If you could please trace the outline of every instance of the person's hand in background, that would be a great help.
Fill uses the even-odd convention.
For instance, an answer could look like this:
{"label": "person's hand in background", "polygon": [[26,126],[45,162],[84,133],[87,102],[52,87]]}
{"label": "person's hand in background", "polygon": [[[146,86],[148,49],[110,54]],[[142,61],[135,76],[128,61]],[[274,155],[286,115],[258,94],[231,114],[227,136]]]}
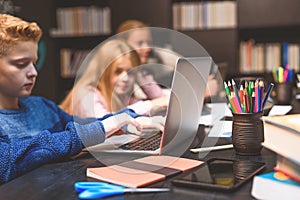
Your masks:
{"label": "person's hand in background", "polygon": [[156,98],[152,100],[151,101],[152,107],[150,112],[151,116],[156,115],[161,112],[166,111],[167,108],[169,104],[169,96],[161,96],[163,97]]}
{"label": "person's hand in background", "polygon": [[137,71],[136,79],[138,84],[140,85],[149,84],[153,83],[156,84],[156,81],[155,83],[153,75],[146,70],[144,70],[146,69],[142,70],[138,72]]}
{"label": "person's hand in background", "polygon": [[211,74],[208,79],[205,95],[205,98],[212,97],[212,96],[216,96],[218,94],[219,88],[218,82],[215,78],[215,76]]}

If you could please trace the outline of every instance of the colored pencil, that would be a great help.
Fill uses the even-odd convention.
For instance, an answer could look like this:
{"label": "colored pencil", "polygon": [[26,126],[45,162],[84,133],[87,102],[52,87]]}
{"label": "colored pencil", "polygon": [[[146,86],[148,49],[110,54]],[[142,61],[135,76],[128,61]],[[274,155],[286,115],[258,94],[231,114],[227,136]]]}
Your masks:
{"label": "colored pencil", "polygon": [[264,93],[264,82],[260,80],[259,83],[259,92],[258,90],[259,94],[259,101],[258,99],[259,107],[258,112],[262,111],[263,110],[262,105]]}
{"label": "colored pencil", "polygon": [[241,104],[242,105],[243,113],[245,111],[244,108],[244,90],[242,85],[240,85],[239,95]]}
{"label": "colored pencil", "polygon": [[234,91],[233,90],[232,86],[229,80],[227,85],[230,91]]}
{"label": "colored pencil", "polygon": [[233,97],[230,97],[229,101],[231,106],[231,109],[233,113],[237,113],[237,108],[234,101]]}
{"label": "colored pencil", "polygon": [[228,97],[230,97],[230,91],[228,86],[224,80],[224,83],[225,91]]}
{"label": "colored pencil", "polygon": [[232,87],[236,97],[239,104],[241,105],[241,102],[238,90],[235,82],[233,78],[232,81]]}
{"label": "colored pencil", "polygon": [[236,108],[236,113],[242,113],[242,109],[240,103],[239,103],[237,98],[234,92],[232,92],[231,98],[233,99],[235,110]]}
{"label": "colored pencil", "polygon": [[250,107],[250,99],[247,93],[245,93],[246,97],[245,96],[246,104],[246,112],[249,113],[251,112]]}
{"label": "colored pencil", "polygon": [[255,97],[255,92],[253,92],[252,95],[251,99],[252,105],[252,113],[256,112],[255,111],[255,106],[256,108],[255,101],[256,98]]}
{"label": "colored pencil", "polygon": [[255,103],[254,112],[258,112],[258,104],[259,106],[258,102],[259,96],[258,87],[259,83],[258,85],[258,80],[256,80],[255,83],[254,87],[255,99]]}

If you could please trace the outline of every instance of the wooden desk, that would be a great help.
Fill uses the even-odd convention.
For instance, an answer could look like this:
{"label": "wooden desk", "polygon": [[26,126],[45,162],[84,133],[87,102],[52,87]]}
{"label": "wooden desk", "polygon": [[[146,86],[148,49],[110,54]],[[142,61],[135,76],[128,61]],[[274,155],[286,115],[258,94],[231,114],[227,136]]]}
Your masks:
{"label": "wooden desk", "polygon": [[[14,200],[22,199],[31,200],[60,200],[77,199],[77,194],[73,188],[73,184],[78,181],[95,181],[86,177],[86,168],[91,167],[104,166],[89,154],[88,154],[80,158],[74,160],[45,165],[5,184],[0,187],[0,195],[1,199]],[[209,191],[197,189],[182,188],[174,186],[169,182],[177,176],[169,178],[165,181],[158,182],[149,186],[150,187],[170,187],[172,191],[165,193],[133,194],[128,194],[123,197],[127,199],[179,199],[201,199],[202,196],[206,199],[252,199],[250,195],[251,185],[251,180],[249,182],[233,193],[226,193]],[[206,160],[210,158],[216,157],[238,159],[248,159],[266,162],[268,165],[264,172],[271,171],[275,163],[275,154],[263,148],[261,156],[242,157],[235,155],[234,150],[227,150],[209,153],[206,157],[200,160]],[[103,162],[121,162],[127,160],[126,156],[113,156],[106,154],[108,155],[102,155]],[[197,158],[199,154],[190,154],[191,157]],[[122,196],[117,196],[112,198],[122,198]]]}
{"label": "wooden desk", "polygon": [[[114,164],[126,161],[132,159],[132,155],[121,155],[101,154],[101,163],[89,154],[83,156],[74,160],[64,161],[59,163],[49,164],[45,165],[26,174],[0,186],[0,199],[15,200],[23,199],[30,200],[62,200],[77,199],[77,194],[73,188],[73,184],[78,181],[89,181],[93,180],[86,177],[86,167],[94,167],[103,166],[103,163],[107,163]],[[173,199],[171,200],[194,199],[229,199],[227,200],[236,199],[253,199],[250,194],[252,184],[252,180],[248,182],[236,191],[232,193],[226,193],[196,189],[192,189],[173,186],[170,181],[177,177],[175,176],[151,185],[149,187],[170,187],[172,191],[165,193],[129,194],[107,198],[110,199],[156,199]],[[242,160],[246,159],[265,162],[267,165],[263,172],[263,173],[271,171],[275,164],[276,154],[264,148],[259,156],[240,156],[236,155],[234,150],[230,149],[231,150],[226,150],[211,152],[203,158],[200,153],[200,155],[187,152],[183,157],[205,160],[216,157]],[[297,113],[300,109],[298,101],[291,113]]]}

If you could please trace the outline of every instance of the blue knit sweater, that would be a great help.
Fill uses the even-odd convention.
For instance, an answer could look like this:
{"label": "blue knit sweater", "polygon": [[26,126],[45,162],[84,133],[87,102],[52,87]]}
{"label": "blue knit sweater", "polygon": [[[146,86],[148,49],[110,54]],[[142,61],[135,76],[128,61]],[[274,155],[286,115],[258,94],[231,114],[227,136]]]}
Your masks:
{"label": "blue knit sweater", "polygon": [[[76,154],[80,152],[84,146],[91,146],[105,141],[105,129],[100,121],[112,115],[107,115],[100,119],[79,119],[69,115],[63,111],[53,102],[42,97],[30,96],[31,97],[21,98],[19,100],[20,109],[16,110],[0,110],[0,184],[5,182],[28,171],[33,169],[43,164],[59,160]],[[125,110],[120,112],[126,112],[133,117],[137,116],[132,110]]]}

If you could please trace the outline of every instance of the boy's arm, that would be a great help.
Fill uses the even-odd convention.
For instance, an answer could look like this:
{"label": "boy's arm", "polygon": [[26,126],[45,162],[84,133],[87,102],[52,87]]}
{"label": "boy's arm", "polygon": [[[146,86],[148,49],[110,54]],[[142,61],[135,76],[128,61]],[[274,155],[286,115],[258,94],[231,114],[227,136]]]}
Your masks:
{"label": "boy's arm", "polygon": [[63,159],[76,154],[80,152],[84,146],[91,146],[103,142],[105,139],[105,134],[102,122],[96,121],[89,124],[81,125],[71,122],[67,124],[65,131],[59,132],[51,132],[47,130],[41,132],[35,136],[25,139],[10,139],[5,136],[0,139],[0,184],[31,170],[43,164]]}

